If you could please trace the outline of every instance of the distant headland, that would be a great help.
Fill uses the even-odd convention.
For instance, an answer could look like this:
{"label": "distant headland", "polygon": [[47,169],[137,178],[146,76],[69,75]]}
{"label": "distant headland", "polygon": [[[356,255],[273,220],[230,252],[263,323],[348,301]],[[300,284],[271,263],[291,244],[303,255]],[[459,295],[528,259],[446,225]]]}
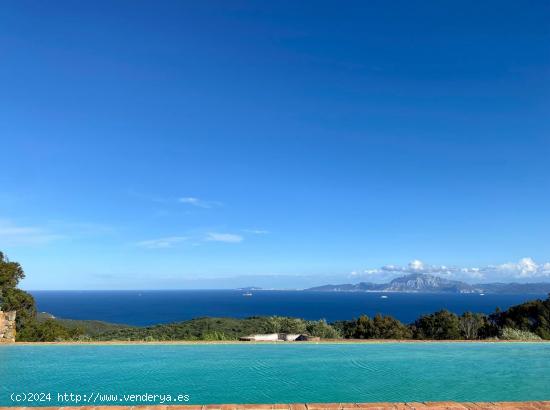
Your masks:
{"label": "distant headland", "polygon": [[429,274],[414,273],[408,275],[396,278],[387,283],[380,284],[368,282],[360,282],[356,284],[330,284],[304,289],[308,291],[345,292],[397,292],[420,293],[451,293],[504,294],[537,294],[550,292],[550,283],[543,282],[539,283],[500,283],[470,284],[460,281],[452,280]]}

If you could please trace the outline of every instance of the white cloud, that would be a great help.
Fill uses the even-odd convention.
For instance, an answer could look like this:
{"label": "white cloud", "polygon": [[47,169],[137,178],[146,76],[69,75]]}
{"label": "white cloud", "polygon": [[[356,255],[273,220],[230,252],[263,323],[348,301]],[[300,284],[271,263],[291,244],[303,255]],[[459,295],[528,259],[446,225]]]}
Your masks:
{"label": "white cloud", "polygon": [[208,209],[217,207],[222,206],[222,203],[217,201],[209,201],[201,199],[194,197],[182,197],[178,199],[178,202],[196,207]]}
{"label": "white cloud", "polygon": [[137,246],[149,249],[160,249],[171,248],[178,244],[187,240],[187,237],[179,236],[172,236],[170,237],[166,237],[148,240],[141,241],[136,243]]}
{"label": "white cloud", "polygon": [[391,265],[385,265],[380,269],[387,272],[410,273],[422,273],[427,274],[434,273],[450,275],[453,271],[453,268],[450,268],[444,265],[429,265],[417,259],[409,262],[407,266]]}
{"label": "white cloud", "polygon": [[507,263],[499,265],[493,268],[497,271],[510,274],[518,278],[527,278],[545,276],[550,276],[550,273],[548,269],[546,269],[550,264],[546,263],[542,265],[537,264],[531,257],[525,257],[516,263]]}
{"label": "white cloud", "polygon": [[479,282],[500,281],[511,281],[515,280],[522,281],[545,278],[550,278],[550,262],[539,264],[529,257],[525,257],[516,262],[511,262],[498,265],[490,265],[479,267],[460,267],[441,265],[430,265],[416,259],[404,266],[396,265],[386,265],[378,269],[367,269],[360,273],[355,272],[350,276],[367,278],[370,280],[381,280],[404,275],[416,273],[437,275],[459,280]]}
{"label": "white cloud", "polygon": [[9,245],[13,246],[24,245],[35,245],[46,244],[59,239],[61,239],[65,236],[59,234],[55,234],[41,227],[23,226],[17,225],[12,221],[5,219],[0,219],[0,245]]}
{"label": "white cloud", "polygon": [[208,241],[224,242],[231,243],[237,243],[242,242],[244,238],[241,236],[236,234],[226,233],[220,233],[212,232],[207,234],[206,239]]}
{"label": "white cloud", "polygon": [[474,279],[483,279],[484,277],[484,273],[483,273],[481,268],[474,267],[472,268],[462,268],[461,267],[460,272],[463,276],[468,277]]}

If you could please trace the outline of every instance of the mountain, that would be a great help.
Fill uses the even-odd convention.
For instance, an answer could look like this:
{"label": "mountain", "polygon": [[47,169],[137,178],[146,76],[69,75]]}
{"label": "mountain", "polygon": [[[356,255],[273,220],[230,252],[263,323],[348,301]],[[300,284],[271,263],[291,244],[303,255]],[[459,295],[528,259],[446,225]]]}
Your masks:
{"label": "mountain", "polygon": [[451,280],[437,276],[422,274],[412,274],[394,279],[386,286],[384,290],[390,292],[439,292],[462,293],[482,293],[481,289],[475,287],[464,282]]}
{"label": "mountain", "polygon": [[513,283],[494,283],[470,285],[464,282],[452,280],[437,276],[426,274],[415,273],[400,277],[394,279],[388,283],[382,284],[376,284],[368,282],[362,282],[355,284],[326,285],[305,289],[309,291],[373,292],[405,292],[428,293],[492,293],[511,294],[516,293],[529,294],[546,293],[550,292],[550,283],[530,283],[525,284]]}
{"label": "mountain", "polygon": [[310,291],[354,291],[377,292],[419,292],[427,293],[440,292],[463,293],[481,293],[479,288],[469,285],[463,282],[450,280],[441,277],[425,274],[411,274],[394,279],[390,282],[385,284],[376,284],[368,282],[362,282],[354,284],[327,285],[306,289]]}

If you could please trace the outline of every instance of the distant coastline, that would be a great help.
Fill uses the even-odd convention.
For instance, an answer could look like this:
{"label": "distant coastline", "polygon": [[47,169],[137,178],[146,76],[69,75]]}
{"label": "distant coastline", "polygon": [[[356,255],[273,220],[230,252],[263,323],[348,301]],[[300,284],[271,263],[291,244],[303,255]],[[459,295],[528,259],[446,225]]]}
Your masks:
{"label": "distant coastline", "polygon": [[305,289],[305,291],[340,292],[361,292],[384,293],[454,293],[467,294],[471,293],[478,294],[531,294],[550,293],[550,282],[530,283],[498,283],[470,284],[460,281],[452,280],[438,276],[426,274],[415,273],[396,278],[387,283],[380,284],[369,282],[360,282],[356,284],[341,284],[335,285],[329,284]]}
{"label": "distant coastline", "polygon": [[414,273],[397,277],[386,283],[362,282],[355,283],[325,284],[310,287],[296,288],[250,286],[230,287],[222,287],[155,289],[124,289],[120,290],[112,289],[27,289],[28,292],[80,292],[84,293],[97,292],[165,292],[194,291],[198,292],[221,291],[262,292],[270,291],[277,292],[353,292],[376,293],[402,293],[431,294],[438,293],[477,294],[545,294],[550,293],[550,282],[529,282],[525,283],[513,282],[468,283],[435,275],[420,273]]}

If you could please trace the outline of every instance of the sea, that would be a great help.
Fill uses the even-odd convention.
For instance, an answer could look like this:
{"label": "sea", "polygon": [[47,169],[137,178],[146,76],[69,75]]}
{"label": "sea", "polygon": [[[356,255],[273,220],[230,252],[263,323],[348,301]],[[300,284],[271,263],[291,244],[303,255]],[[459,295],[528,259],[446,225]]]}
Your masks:
{"label": "sea", "polygon": [[83,320],[97,320],[114,323],[142,326],[182,321],[202,317],[228,317],[241,318],[273,315],[295,317],[311,320],[325,319],[329,322],[356,318],[363,314],[373,316],[378,313],[392,316],[405,323],[410,323],[422,315],[445,309],[460,314],[466,311],[493,313],[497,307],[503,310],[513,305],[536,299],[546,299],[547,294],[434,294],[400,293],[326,292],[298,291],[273,291],[267,290],[253,291],[247,296],[244,291],[230,290],[161,290],[145,291],[30,291],[37,303],[38,311],[47,312],[59,318]]}

